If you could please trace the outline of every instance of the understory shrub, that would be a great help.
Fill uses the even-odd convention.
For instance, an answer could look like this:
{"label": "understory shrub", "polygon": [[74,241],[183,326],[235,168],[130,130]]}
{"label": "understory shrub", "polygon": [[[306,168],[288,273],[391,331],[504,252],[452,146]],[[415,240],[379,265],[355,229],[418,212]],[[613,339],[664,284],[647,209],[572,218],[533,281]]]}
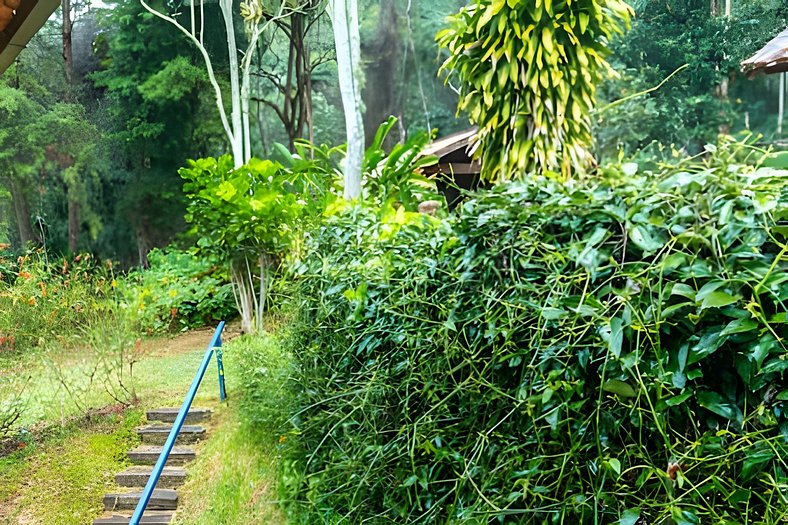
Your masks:
{"label": "understory shrub", "polygon": [[189,252],[172,249],[164,251],[155,248],[148,254],[149,268],[133,272],[120,282],[121,293],[129,308],[132,316],[141,329],[153,332],[180,330],[203,326],[233,316],[235,311],[234,298],[226,269],[214,258],[199,257]]}
{"label": "understory shrub", "polygon": [[111,262],[99,262],[89,254],[83,254],[70,258],[51,258],[42,250],[35,250],[19,256],[0,253],[0,361],[4,355],[27,350],[48,344],[58,344],[62,346],[81,334],[81,329],[94,317],[103,315],[115,307],[115,294],[113,289],[114,275]]}
{"label": "understory shrub", "polygon": [[284,464],[290,512],[306,523],[381,523],[776,524],[788,519],[788,399],[785,302],[788,295],[788,172],[759,167],[760,153],[744,145],[725,142],[701,158],[683,160],[652,173],[638,173],[638,165],[608,166],[592,181],[561,183],[545,178],[502,185],[465,203],[457,215],[444,220],[399,210],[352,207],[330,218],[314,237],[296,272],[299,322],[293,336],[300,398],[291,420],[300,446]]}

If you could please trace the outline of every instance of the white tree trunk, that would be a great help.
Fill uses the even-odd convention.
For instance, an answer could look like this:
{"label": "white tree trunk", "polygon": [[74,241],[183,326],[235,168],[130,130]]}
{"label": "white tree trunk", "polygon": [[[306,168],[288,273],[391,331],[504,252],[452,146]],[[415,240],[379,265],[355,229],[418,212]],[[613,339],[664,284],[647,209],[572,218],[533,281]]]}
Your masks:
{"label": "white tree trunk", "polygon": [[239,73],[238,52],[233,21],[233,0],[220,0],[220,6],[225,24],[227,41],[232,105],[231,118],[233,133],[233,141],[231,145],[233,153],[235,168],[245,165],[247,153],[244,148],[245,140],[242,122],[242,100]]}
{"label": "white tree trunk", "polygon": [[782,138],[783,126],[785,103],[785,81],[786,73],[780,73],[779,82],[778,114],[777,133],[778,138]]}
{"label": "white tree trunk", "polygon": [[361,197],[361,182],[364,151],[364,132],[362,116],[360,42],[357,0],[330,0],[328,9],[332,22],[335,40],[339,81],[345,116],[347,139],[348,144],[344,178],[345,182],[344,197],[349,200]]}
{"label": "white tree trunk", "polygon": [[249,46],[241,62],[241,97],[242,105],[241,109],[242,115],[242,131],[244,139],[243,145],[244,151],[244,163],[248,163],[252,156],[251,149],[250,103],[251,90],[250,83],[250,72],[252,59],[257,46],[260,35],[260,28],[256,24],[252,29]]}

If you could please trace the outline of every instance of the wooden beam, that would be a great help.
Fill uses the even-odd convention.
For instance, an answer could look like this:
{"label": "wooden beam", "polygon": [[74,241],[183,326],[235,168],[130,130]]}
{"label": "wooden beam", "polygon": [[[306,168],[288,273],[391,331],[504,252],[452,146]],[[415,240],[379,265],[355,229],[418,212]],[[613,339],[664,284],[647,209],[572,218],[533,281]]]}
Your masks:
{"label": "wooden beam", "polygon": [[30,40],[40,29],[60,4],[59,0],[22,0],[21,4],[9,26],[0,34],[0,74],[4,73],[14,61],[18,55],[26,46]]}
{"label": "wooden beam", "polygon": [[478,162],[473,162],[469,163],[440,163],[423,168],[424,174],[433,174],[442,173],[451,175],[452,174],[466,175],[467,174],[479,174],[481,171],[481,164]]}

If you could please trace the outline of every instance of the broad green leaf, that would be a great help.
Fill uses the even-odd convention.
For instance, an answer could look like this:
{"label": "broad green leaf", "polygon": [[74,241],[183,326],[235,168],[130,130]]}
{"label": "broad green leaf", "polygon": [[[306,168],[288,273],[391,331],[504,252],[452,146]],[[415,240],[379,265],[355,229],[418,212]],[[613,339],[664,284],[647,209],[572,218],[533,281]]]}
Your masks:
{"label": "broad green leaf", "polygon": [[216,195],[221,199],[227,201],[231,200],[236,194],[237,190],[235,186],[229,181],[223,181],[219,186],[216,191]]}
{"label": "broad green leaf", "polygon": [[636,524],[640,518],[640,514],[641,512],[639,508],[626,509],[623,513],[622,513],[618,522],[618,525],[636,525]]}
{"label": "broad green leaf", "polygon": [[605,382],[603,386],[603,391],[621,396],[622,397],[636,397],[637,395],[636,391],[627,383],[623,381],[615,379],[612,379]]}
{"label": "broad green leaf", "polygon": [[623,343],[623,331],[622,320],[617,317],[610,319],[610,333],[608,345],[608,349],[616,358],[620,357]]}
{"label": "broad green leaf", "polygon": [[770,449],[764,449],[756,452],[748,452],[743,462],[740,477],[743,482],[749,481],[765,468],[766,464],[774,458],[774,452]]}
{"label": "broad green leaf", "polygon": [[664,246],[663,242],[651,234],[651,233],[647,227],[640,225],[632,225],[629,229],[630,238],[634,244],[648,254],[655,252]]}
{"label": "broad green leaf", "polygon": [[742,415],[740,410],[733,404],[724,400],[717,392],[707,391],[702,391],[697,394],[698,405],[714,413],[732,421],[741,421]]}
{"label": "broad green leaf", "polygon": [[740,333],[754,331],[760,326],[755,320],[746,318],[740,318],[732,321],[723,329],[720,335],[725,336]]}
{"label": "broad green leaf", "polygon": [[707,283],[698,290],[695,296],[695,301],[699,302],[703,301],[706,297],[726,284],[724,281],[715,280]]}
{"label": "broad green leaf", "polygon": [[688,392],[683,394],[675,396],[671,398],[664,400],[665,406],[671,407],[679,405],[683,403],[692,396],[692,392]]}
{"label": "broad green leaf", "polygon": [[761,369],[759,373],[762,374],[777,373],[781,373],[788,370],[788,360],[779,358],[774,358],[765,364]]}
{"label": "broad green leaf", "polygon": [[671,290],[671,295],[677,295],[682,296],[694,301],[696,297],[696,290],[692,287],[686,284],[682,283],[676,283]]}
{"label": "broad green leaf", "polygon": [[702,300],[701,309],[712,308],[720,308],[737,302],[740,298],[721,291],[714,291],[709,294]]}

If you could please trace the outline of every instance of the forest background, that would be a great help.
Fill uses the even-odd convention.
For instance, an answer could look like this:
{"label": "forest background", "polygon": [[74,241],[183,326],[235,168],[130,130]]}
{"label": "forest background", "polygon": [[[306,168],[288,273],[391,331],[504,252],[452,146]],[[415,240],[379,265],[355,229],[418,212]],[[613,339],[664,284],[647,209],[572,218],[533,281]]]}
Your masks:
{"label": "forest background", "polygon": [[[0,242],[19,250],[29,242],[44,244],[51,253],[89,252],[121,262],[123,267],[146,265],[150,249],[171,244],[193,245],[183,218],[186,206],[178,170],[189,159],[220,155],[228,150],[201,57],[191,44],[170,25],[155,19],[136,1],[97,4],[66,1],[0,81]],[[624,155],[669,156],[671,144],[687,153],[698,152],[719,133],[753,129],[769,140],[776,138],[778,75],[748,79],[739,72],[739,64],[788,24],[788,4],[780,0],[733,0],[730,18],[719,0],[635,0],[633,29],[614,45],[613,65],[620,74],[602,85],[598,110],[594,116],[597,156],[603,159]],[[360,3],[363,74],[364,125],[368,142],[389,114],[399,118],[398,128],[387,139],[394,142],[423,129],[440,136],[469,127],[465,116],[456,116],[457,95],[436,73],[444,57],[433,39],[447,17],[465,3],[459,0],[364,0]],[[252,66],[252,152],[265,159],[279,144],[292,150],[294,141],[303,137],[319,144],[341,144],[345,136],[331,25],[323,4],[307,1],[303,16],[288,18],[267,28]],[[222,24],[207,24],[205,42],[217,70],[228,69]],[[655,91],[609,107],[611,103],[655,86],[686,63],[686,67]],[[220,16],[217,3],[205,3],[206,19]],[[64,41],[69,44],[68,60],[64,60]]]}

